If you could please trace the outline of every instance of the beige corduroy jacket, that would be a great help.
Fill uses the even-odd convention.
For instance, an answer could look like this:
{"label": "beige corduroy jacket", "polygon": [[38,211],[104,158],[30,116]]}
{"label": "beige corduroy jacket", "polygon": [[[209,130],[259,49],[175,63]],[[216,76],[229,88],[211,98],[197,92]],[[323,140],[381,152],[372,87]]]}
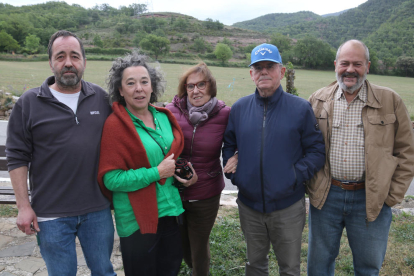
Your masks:
{"label": "beige corduroy jacket", "polygon": [[[412,124],[407,109],[399,95],[394,91],[388,88],[375,85],[366,81],[367,87],[367,104],[362,110],[362,120],[364,128],[365,154],[366,212],[368,221],[372,222],[376,219],[385,202],[390,207],[402,201],[406,192],[409,187],[414,175],[414,140]],[[338,87],[337,81],[321,89],[312,94],[309,99],[325,141],[326,153],[326,164],[307,185],[307,192],[310,198],[310,202],[315,208],[322,209],[330,189],[331,181],[331,175],[329,159],[333,117],[334,95]]]}

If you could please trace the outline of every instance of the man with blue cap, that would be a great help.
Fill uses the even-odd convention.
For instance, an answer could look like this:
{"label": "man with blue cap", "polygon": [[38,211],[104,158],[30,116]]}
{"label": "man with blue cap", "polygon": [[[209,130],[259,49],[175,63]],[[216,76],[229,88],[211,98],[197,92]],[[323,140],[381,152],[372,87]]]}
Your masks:
{"label": "man with blue cap", "polygon": [[253,49],[251,54],[250,75],[256,86],[256,92],[240,99],[232,107],[224,138],[223,157],[224,165],[231,156],[238,153],[238,165],[235,173],[225,170],[226,175],[238,189],[238,204],[241,227],[247,244],[247,252],[246,275],[268,275],[268,254],[272,243],[278,263],[280,275],[300,275],[300,260],[302,232],[305,224],[306,217],[305,198],[305,182],[313,177],[316,172],[323,167],[325,160],[325,151],[323,138],[310,105],[306,100],[285,92],[280,84],[285,72],[280,54],[276,46],[269,44],[262,44]]}

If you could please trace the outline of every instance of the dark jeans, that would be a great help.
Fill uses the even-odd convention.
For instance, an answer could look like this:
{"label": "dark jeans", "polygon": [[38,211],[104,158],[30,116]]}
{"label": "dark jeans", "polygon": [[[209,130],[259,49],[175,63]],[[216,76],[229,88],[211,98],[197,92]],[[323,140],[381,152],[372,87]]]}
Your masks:
{"label": "dark jeans", "polygon": [[366,222],[366,196],[365,189],[353,191],[343,190],[339,187],[332,185],[321,211],[310,205],[309,220],[308,276],[333,276],[335,273],[335,260],[339,253],[340,246],[340,242],[344,228],[346,229],[346,234],[352,252],[354,272],[355,276],[379,275],[380,270],[386,253],[388,236],[392,218],[391,208],[384,204],[378,217],[372,222]]}
{"label": "dark jeans", "polygon": [[213,228],[219,207],[221,194],[219,194],[208,199],[191,202],[187,201],[182,202],[185,210],[184,215],[184,222],[181,228],[183,244],[184,259],[186,263],[192,270],[193,276],[205,276],[209,275],[210,257],[209,239],[212,228]]}
{"label": "dark jeans", "polygon": [[156,234],[141,234],[140,230],[127,237],[121,237],[120,240],[124,269],[125,275],[128,276],[174,276],[178,274],[182,259],[181,237],[177,221],[177,217],[164,217],[158,219],[158,228]]}

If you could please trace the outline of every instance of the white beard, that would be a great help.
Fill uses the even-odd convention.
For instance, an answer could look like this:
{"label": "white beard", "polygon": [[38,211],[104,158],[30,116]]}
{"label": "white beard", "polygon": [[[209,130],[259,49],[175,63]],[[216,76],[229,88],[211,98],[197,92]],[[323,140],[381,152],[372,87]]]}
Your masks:
{"label": "white beard", "polygon": [[350,87],[347,87],[343,81],[342,80],[342,74],[340,77],[337,72],[336,74],[336,78],[339,85],[341,89],[349,94],[353,94],[358,90],[359,90],[365,81],[366,79],[367,73],[366,73],[362,76],[357,76],[357,83]]}

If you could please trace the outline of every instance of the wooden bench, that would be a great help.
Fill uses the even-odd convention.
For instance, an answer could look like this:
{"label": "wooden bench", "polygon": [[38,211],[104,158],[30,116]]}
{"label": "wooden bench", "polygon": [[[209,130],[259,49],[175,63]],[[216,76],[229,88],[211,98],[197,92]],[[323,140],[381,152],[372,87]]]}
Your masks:
{"label": "wooden bench", "polygon": [[[0,185],[0,204],[16,204],[16,201],[14,191],[12,187],[1,187]],[[8,171],[6,156],[5,151],[5,147],[4,145],[0,145],[0,171]],[[28,192],[30,196],[30,191],[28,191]]]}

